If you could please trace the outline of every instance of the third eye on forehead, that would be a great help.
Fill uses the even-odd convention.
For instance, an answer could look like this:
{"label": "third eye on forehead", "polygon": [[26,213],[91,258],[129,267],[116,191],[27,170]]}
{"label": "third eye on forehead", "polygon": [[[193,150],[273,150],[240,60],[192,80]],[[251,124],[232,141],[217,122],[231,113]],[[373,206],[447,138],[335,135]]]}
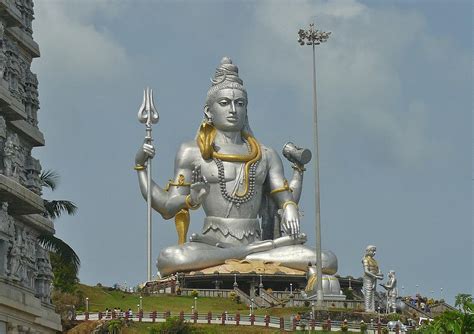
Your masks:
{"label": "third eye on forehead", "polygon": [[236,89],[232,89],[226,88],[220,90],[216,92],[215,98],[218,100],[225,99],[237,101],[236,100],[242,99],[246,100],[246,96],[245,93],[240,90]]}

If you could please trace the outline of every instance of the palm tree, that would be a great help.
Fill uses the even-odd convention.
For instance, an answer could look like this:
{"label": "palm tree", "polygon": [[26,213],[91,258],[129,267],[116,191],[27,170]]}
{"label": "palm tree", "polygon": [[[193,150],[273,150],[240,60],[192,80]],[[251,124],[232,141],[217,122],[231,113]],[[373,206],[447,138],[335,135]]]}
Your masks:
{"label": "palm tree", "polygon": [[[72,248],[67,243],[51,234],[41,234],[38,238],[39,241],[44,248],[55,254],[57,259],[59,259],[62,263],[70,265],[73,271],[74,276],[77,276],[80,264],[80,260],[78,256]],[[73,202],[65,200],[49,200],[43,199],[45,209],[44,216],[53,220],[59,218],[63,213],[67,213],[69,215],[73,215],[77,212],[77,207]],[[52,191],[55,190],[59,182],[59,174],[52,170],[46,170],[41,173],[40,178],[43,188],[48,188]]]}

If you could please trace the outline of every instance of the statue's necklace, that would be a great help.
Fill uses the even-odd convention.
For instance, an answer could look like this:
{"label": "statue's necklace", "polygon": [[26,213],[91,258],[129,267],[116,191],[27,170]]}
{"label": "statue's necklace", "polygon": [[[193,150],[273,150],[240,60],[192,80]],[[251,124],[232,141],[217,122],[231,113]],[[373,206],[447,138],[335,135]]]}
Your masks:
{"label": "statue's necklace", "polygon": [[[247,134],[244,139],[249,151],[249,154],[245,156],[220,154],[214,151],[213,153],[213,157],[218,169],[218,178],[222,196],[228,201],[234,203],[238,207],[242,204],[247,202],[255,195],[255,184],[257,167],[260,161],[261,155],[260,147],[256,140]],[[243,193],[229,194],[226,187],[225,174],[224,166],[222,161],[237,162],[245,162],[244,184],[245,188]]]}

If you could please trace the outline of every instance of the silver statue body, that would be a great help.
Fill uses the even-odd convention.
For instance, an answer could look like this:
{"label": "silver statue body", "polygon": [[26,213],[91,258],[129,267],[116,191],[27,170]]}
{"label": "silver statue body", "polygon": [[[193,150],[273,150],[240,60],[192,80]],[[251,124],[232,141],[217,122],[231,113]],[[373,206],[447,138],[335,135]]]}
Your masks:
{"label": "silver statue body", "polygon": [[[288,183],[284,175],[282,161],[276,152],[256,141],[248,124],[247,111],[247,94],[238,75],[238,68],[225,56],[218,68],[208,93],[204,110],[204,120],[199,129],[195,140],[182,144],[175,157],[174,179],[165,190],[152,181],[152,207],[166,219],[174,217],[182,212],[202,205],[206,216],[201,233],[192,235],[189,242],[163,249],[158,257],[157,266],[161,275],[166,276],[176,272],[196,270],[222,264],[228,259],[243,259],[273,261],[288,267],[306,271],[308,262],[315,263],[315,250],[303,245],[307,238],[300,230],[299,210],[297,205],[301,192],[304,167],[296,161],[302,156],[296,153],[294,178]],[[140,188],[144,197],[147,193],[147,180],[146,165],[149,158],[153,158],[155,151],[151,144],[145,143],[138,152],[135,159]],[[325,274],[334,274],[337,270],[337,258],[332,252],[324,252],[322,261]],[[270,226],[269,222],[278,214],[281,218],[281,228]],[[284,232],[285,236],[279,236],[280,229]],[[274,234],[275,238],[261,237]],[[272,234],[271,227],[278,232]],[[260,221],[262,215],[262,230]]]}
{"label": "silver statue body", "polygon": [[392,312],[395,313],[397,308],[397,299],[398,295],[397,280],[395,275],[395,271],[391,270],[388,273],[388,279],[386,283],[380,285],[386,289],[387,301],[387,310]]}
{"label": "silver statue body", "polygon": [[376,253],[376,246],[370,245],[366,247],[365,255],[362,260],[364,272],[363,281],[363,287],[362,289],[364,296],[365,312],[375,312],[375,295],[377,280],[383,280],[383,275],[378,266],[378,264],[374,257]]}

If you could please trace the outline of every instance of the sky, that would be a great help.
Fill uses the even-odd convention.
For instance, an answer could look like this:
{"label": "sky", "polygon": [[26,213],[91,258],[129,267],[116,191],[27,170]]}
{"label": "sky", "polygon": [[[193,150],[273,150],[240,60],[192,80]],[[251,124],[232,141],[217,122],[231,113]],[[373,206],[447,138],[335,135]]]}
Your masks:
{"label": "sky", "polygon": [[[80,209],[74,217],[62,217],[55,222],[57,234],[76,250],[81,259],[80,280],[87,284],[139,283],[146,279],[146,204],[140,194],[133,165],[135,153],[144,141],[145,129],[136,119],[145,86],[153,88],[160,121],[152,128],[157,154],[153,162],[153,179],[163,186],[173,175],[173,160],[180,143],[193,139],[202,118],[205,96],[215,69],[223,56],[229,56],[238,67],[249,97],[248,116],[256,139],[280,152],[287,140],[313,150],[312,67],[311,48],[297,44],[297,31],[314,21],[319,29],[333,32],[328,42],[316,48],[319,127],[322,246],[338,256],[340,275],[363,276],[361,260],[367,245],[376,244],[378,251],[376,257],[383,272],[396,270],[400,292],[405,295],[419,293],[453,302],[456,293],[473,293],[473,259],[472,142],[472,4],[466,1],[229,1],[119,1],[37,0],[35,4],[34,39],[40,45],[41,57],[33,61],[32,70],[38,74],[40,99],[39,126],[46,139],[46,147],[34,148],[33,155],[40,160],[44,169],[54,169],[61,174],[61,182],[56,192],[44,192],[44,198],[72,200]],[[310,246],[315,244],[314,159],[308,166],[300,205],[303,215],[301,225]],[[153,259],[165,247],[176,244],[177,238],[173,220],[165,221],[155,213],[153,219]],[[202,225],[203,212],[192,211],[190,233],[199,231]],[[286,176],[291,177],[291,166],[285,161]]]}

